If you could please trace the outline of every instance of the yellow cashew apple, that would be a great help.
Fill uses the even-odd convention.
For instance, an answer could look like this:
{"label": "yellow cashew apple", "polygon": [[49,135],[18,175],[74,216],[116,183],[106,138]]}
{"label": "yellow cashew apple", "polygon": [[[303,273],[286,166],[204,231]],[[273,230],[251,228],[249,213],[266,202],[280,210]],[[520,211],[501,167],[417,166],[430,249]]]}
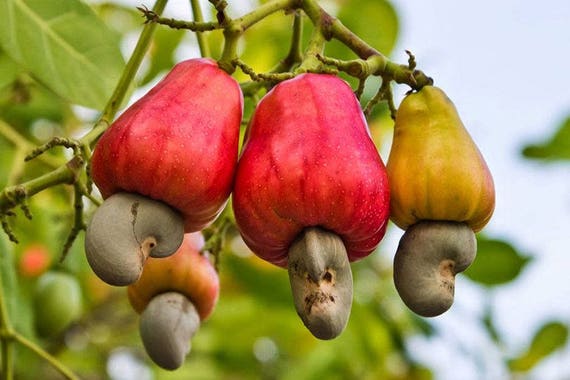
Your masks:
{"label": "yellow cashew apple", "polygon": [[391,220],[404,230],[421,220],[453,221],[466,223],[474,232],[478,232],[487,224],[494,210],[495,198],[493,179],[484,159],[462,122],[454,105],[441,89],[431,86],[425,86],[420,91],[408,95],[402,102],[396,114],[393,142],[387,164],[391,195]]}

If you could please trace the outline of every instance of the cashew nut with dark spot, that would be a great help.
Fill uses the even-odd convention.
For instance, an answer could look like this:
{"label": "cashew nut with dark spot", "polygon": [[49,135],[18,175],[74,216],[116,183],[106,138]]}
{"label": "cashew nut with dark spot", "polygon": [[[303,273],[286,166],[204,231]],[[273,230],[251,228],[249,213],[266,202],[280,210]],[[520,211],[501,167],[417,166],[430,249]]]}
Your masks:
{"label": "cashew nut with dark spot", "polygon": [[346,250],[342,240],[339,236],[333,233],[319,228],[312,227],[304,230],[291,246],[288,253],[288,271],[294,302],[297,312],[305,325],[316,338],[329,340],[337,337],[345,328],[349,317],[352,304],[353,291],[352,274]]}
{"label": "cashew nut with dark spot", "polygon": [[145,261],[147,257],[165,257],[174,253],[181,244],[184,236],[184,226],[183,219],[179,213],[164,203],[140,195],[128,193],[116,193],[105,200],[93,215],[86,232],[85,247],[88,262],[96,275],[109,284],[119,286],[124,286],[133,283],[139,278]]}

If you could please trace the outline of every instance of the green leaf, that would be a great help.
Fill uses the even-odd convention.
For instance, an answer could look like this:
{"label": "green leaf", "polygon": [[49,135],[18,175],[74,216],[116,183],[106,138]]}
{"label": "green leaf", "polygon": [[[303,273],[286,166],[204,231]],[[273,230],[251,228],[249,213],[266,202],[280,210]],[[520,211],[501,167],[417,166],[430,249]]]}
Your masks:
{"label": "green leaf", "polygon": [[537,331],[527,351],[518,358],[511,359],[508,363],[509,367],[514,371],[523,372],[530,370],[542,360],[557,350],[565,346],[568,339],[568,329],[567,325],[557,321],[553,321],[545,324]]}
{"label": "green leaf", "polygon": [[478,238],[477,256],[475,260],[465,272],[467,277],[474,281],[487,286],[494,286],[503,284],[514,280],[524,268],[532,258],[521,255],[513,246],[506,242],[501,240],[489,239],[482,237]]}
{"label": "green leaf", "polygon": [[544,142],[531,144],[524,147],[522,151],[522,155],[530,159],[550,161],[561,160],[570,160],[570,117],[568,117],[551,138]]}
{"label": "green leaf", "polygon": [[4,88],[15,81],[20,70],[17,64],[6,55],[0,51],[0,89]]}
{"label": "green leaf", "polygon": [[[341,6],[337,15],[338,19],[353,32],[380,52],[385,55],[389,55],[395,45],[397,39],[399,27],[398,16],[396,11],[391,3],[385,0],[351,0],[347,1],[339,1]],[[340,59],[351,59],[355,58],[354,54],[349,52],[348,48],[333,40],[327,47],[327,54]]]}
{"label": "green leaf", "polygon": [[111,94],[124,66],[124,61],[120,52],[118,35],[109,30],[104,23],[100,21],[89,7],[78,0],[5,0],[0,3],[0,14],[4,15],[0,28],[0,45],[11,58],[22,65],[49,88],[62,97],[74,103],[101,110]]}
{"label": "green leaf", "polygon": [[37,82],[25,83],[18,81],[15,85],[4,89],[4,91],[0,91],[0,118],[12,125],[21,133],[30,138],[30,128],[34,122],[40,119],[52,122],[59,125],[63,124],[66,115],[71,115],[71,107],[69,103],[53,95],[53,93]]}

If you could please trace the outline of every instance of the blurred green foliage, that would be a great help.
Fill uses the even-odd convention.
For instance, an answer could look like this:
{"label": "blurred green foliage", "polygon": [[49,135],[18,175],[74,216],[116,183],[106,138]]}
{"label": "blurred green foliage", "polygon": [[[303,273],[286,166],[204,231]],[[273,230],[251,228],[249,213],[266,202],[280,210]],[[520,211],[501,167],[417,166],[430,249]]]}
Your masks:
{"label": "blurred green foliage", "polygon": [[522,153],[525,157],[532,159],[546,161],[553,161],[570,160],[570,116],[558,127],[558,130],[548,139],[544,142],[539,143],[529,144],[523,148]]}
{"label": "blurred green foliage", "polygon": [[0,14],[6,15],[6,19],[0,25],[0,44],[12,59],[32,73],[36,78],[61,97],[74,103],[89,107],[101,109],[109,98],[122,70],[124,63],[119,47],[119,35],[113,32],[98,18],[90,7],[78,0],[8,0],[0,2]]}
{"label": "blurred green foliage", "polygon": [[[158,369],[146,356],[138,336],[138,317],[128,304],[125,289],[110,287],[96,278],[86,263],[81,234],[64,262],[60,262],[61,250],[72,225],[72,188],[63,186],[39,193],[29,204],[34,219],[28,221],[20,211],[7,219],[21,242],[15,246],[0,232],[1,301],[5,303],[14,329],[46,350],[84,379],[122,378],[116,374],[125,371],[125,363],[142,378],[148,375],[158,379],[433,379],[433,371],[412,356],[408,346],[411,337],[437,335],[430,321],[416,317],[404,307],[393,287],[391,267],[383,257],[391,257],[394,252],[379,252],[353,265],[355,297],[349,325],[340,337],[332,341],[317,341],[302,325],[294,310],[286,271],[268,264],[253,256],[233,231],[226,243],[220,264],[221,296],[214,315],[202,325],[192,342],[192,352],[183,367],[173,373]],[[78,0],[7,0],[0,3],[0,15],[14,11],[0,27],[0,122],[33,144],[43,143],[55,136],[77,136],[89,128],[93,121],[75,106],[82,105],[100,111],[109,97],[123,66],[119,43],[141,30],[142,19],[136,10],[111,2],[88,6]],[[79,280],[83,301],[83,314],[62,333],[48,338],[40,338],[37,333],[38,322],[46,310],[33,310],[33,298],[39,279],[26,277],[17,271],[19,260],[29,247],[38,244],[46,248],[50,258],[49,270],[69,273]],[[327,2],[342,22],[383,53],[388,55],[397,41],[399,23],[397,14],[390,2],[382,0],[337,0]],[[473,281],[490,290],[515,280],[531,260],[508,242],[480,236],[478,258],[466,274]],[[241,58],[259,72],[269,71],[289,50],[292,15],[274,14],[248,31],[241,47]],[[156,80],[175,63],[180,53],[190,46],[197,51],[192,33],[160,27],[135,85],[140,86]],[[49,162],[37,159],[24,165],[22,161],[26,151],[0,130],[0,188],[38,176],[51,168]],[[560,322],[548,322],[535,334],[527,351],[505,363],[513,372],[526,372],[567,342],[568,328]],[[18,379],[56,379],[61,378],[47,362],[22,346],[17,346],[15,367]],[[570,118],[548,143],[525,148],[525,156],[554,159],[568,158]],[[370,122],[373,137],[380,146],[392,125],[385,108],[380,106]],[[340,58],[354,58],[346,48],[336,41],[327,46],[327,54]],[[501,343],[491,312],[479,321],[501,347]],[[221,53],[222,34],[218,31],[206,35],[214,57]],[[67,156],[61,148],[47,153],[53,162],[64,164]],[[379,83],[371,81],[364,94],[364,102],[372,96]],[[303,42],[310,36],[311,24],[305,19]],[[246,120],[255,101],[246,99]],[[236,78],[246,80],[244,73],[236,72]],[[190,15],[182,14],[179,19],[190,19]]]}
{"label": "blurred green foliage", "polygon": [[477,242],[477,255],[476,259],[470,267],[465,271],[465,275],[474,281],[487,286],[492,286],[501,285],[515,280],[532,258],[522,255],[510,244],[504,241],[495,239],[491,239],[479,236]]}

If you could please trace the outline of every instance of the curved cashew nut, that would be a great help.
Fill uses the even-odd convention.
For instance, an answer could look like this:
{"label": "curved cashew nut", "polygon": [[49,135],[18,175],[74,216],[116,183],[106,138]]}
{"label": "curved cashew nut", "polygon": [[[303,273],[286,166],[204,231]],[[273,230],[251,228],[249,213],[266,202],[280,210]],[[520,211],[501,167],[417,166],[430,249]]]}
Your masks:
{"label": "curved cashew nut", "polygon": [[345,246],[339,236],[331,232],[314,227],[304,229],[291,246],[288,253],[288,271],[295,307],[304,324],[314,336],[320,339],[334,339],[345,329],[350,313],[353,295],[353,289],[352,274]]}
{"label": "curved cashew nut", "polygon": [[173,292],[167,292],[153,297],[141,315],[139,328],[139,332],[146,351],[149,356],[156,364],[165,369],[172,370],[179,368],[183,363],[191,348],[190,340],[200,326],[200,318],[196,309],[190,300],[181,293]]}
{"label": "curved cashew nut", "polygon": [[476,241],[474,232],[464,223],[440,221],[422,221],[409,227],[402,237],[394,259],[394,282],[397,290],[404,303],[414,312],[425,317],[432,317],[442,314],[450,308],[453,302],[455,285],[455,275],[465,270],[476,257]]}
{"label": "curved cashew nut", "polygon": [[147,257],[165,257],[174,253],[182,243],[184,232],[184,224],[181,215],[164,203],[140,195],[127,193],[117,193],[106,199],[94,214],[87,228],[85,242],[85,248],[88,262],[95,273],[104,281],[112,285],[123,286],[135,282],[141,274],[143,265]]}

